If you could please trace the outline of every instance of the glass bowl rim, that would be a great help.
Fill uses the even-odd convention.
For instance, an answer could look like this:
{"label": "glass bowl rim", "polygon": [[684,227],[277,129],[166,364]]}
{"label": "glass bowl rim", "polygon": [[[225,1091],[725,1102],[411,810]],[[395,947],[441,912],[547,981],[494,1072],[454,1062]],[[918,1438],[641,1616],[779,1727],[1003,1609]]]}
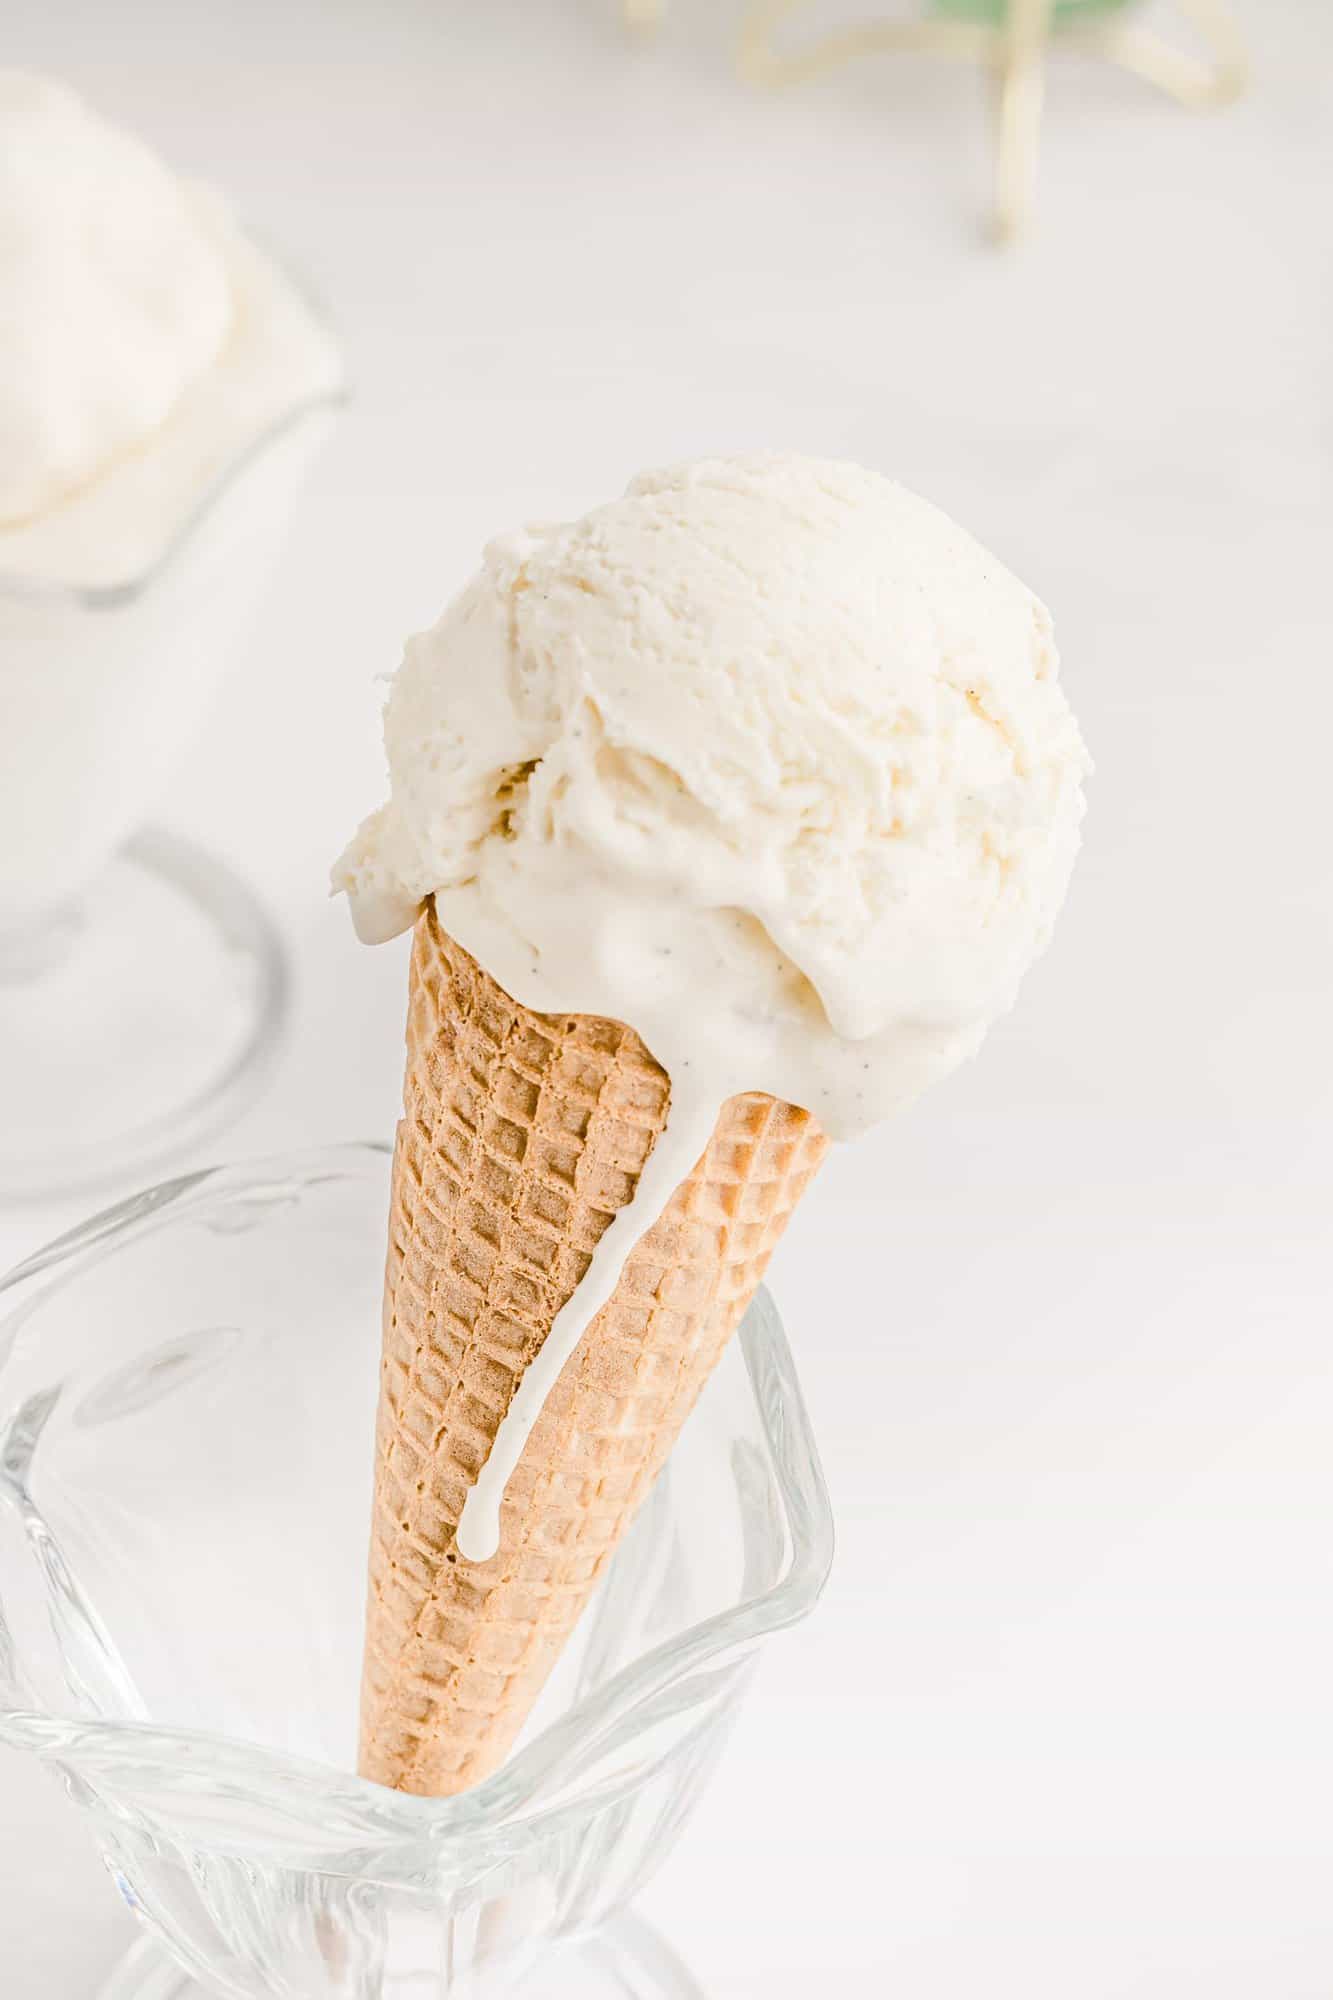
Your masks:
{"label": "glass bowl rim", "polygon": [[[243,443],[204,485],[157,554],[138,573],[110,584],[77,584],[56,578],[28,577],[0,569],[0,600],[46,605],[62,605],[95,614],[121,610],[145,596],[178,562],[214,515],[224,499],[268,452],[317,412],[345,408],[352,394],[345,370],[336,386],[300,398]],[[298,294],[319,327],[337,343],[338,327],[318,291],[287,257],[277,252],[261,231],[247,230],[248,237],[273,261]]]}
{"label": "glass bowl rim", "polygon": [[[833,1561],[834,1528],[828,1490],[785,1330],[767,1289],[761,1287],[737,1334],[768,1450],[791,1551],[782,1574],[767,1590],[650,1649],[568,1710],[492,1776],[460,1797],[433,1800],[396,1792],[331,1765],[221,1734],[133,1721],[97,1721],[0,1704],[0,1740],[65,1767],[111,1776],[132,1766],[172,1766],[179,1782],[195,1771],[203,1793],[224,1783],[250,1795],[276,1787],[287,1811],[336,1797],[340,1828],[368,1839],[419,1840],[498,1830],[548,1790],[559,1793],[562,1768],[614,1733],[624,1717],[682,1678],[805,1618],[821,1595]],[[151,1186],[74,1226],[0,1279],[0,1367],[0,1384],[14,1337],[22,1324],[49,1296],[120,1246],[140,1241],[191,1210],[284,1181],[312,1187],[329,1180],[353,1179],[393,1153],[385,1142],[356,1140],[199,1169]]]}

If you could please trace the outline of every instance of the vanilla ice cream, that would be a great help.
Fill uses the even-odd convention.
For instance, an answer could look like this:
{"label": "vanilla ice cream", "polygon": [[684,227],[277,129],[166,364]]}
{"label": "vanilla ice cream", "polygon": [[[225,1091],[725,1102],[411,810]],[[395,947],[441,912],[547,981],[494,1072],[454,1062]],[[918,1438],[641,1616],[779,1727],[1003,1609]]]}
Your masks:
{"label": "vanilla ice cream", "polygon": [[185,389],[217,361],[237,315],[225,257],[190,194],[137,139],[104,123],[60,85],[19,72],[0,72],[0,227],[7,311],[0,321],[0,528],[11,528],[43,514],[157,429],[169,415]]}
{"label": "vanilla ice cream", "polygon": [[669,1129],[529,1374],[464,1519],[467,1555],[494,1545],[499,1498],[542,1397],[615,1280],[629,1250],[700,1154],[724,1099],[754,1089],[810,1110],[834,1139],[859,1133],[972,1054],[1049,938],[1077,852],[1088,758],[1058,679],[1050,619],[1037,598],[939,511],[878,475],[847,464],[769,455],[692,463],[636,479],[624,497],[569,525],[540,526],[490,545],[479,574],[432,630],[410,642],[386,706],[390,801],[364,824],[334,872],[368,941],[402,931],[432,893],[443,926],[527,1007],[616,1017],[637,1030],[672,1079]]}
{"label": "vanilla ice cream", "polygon": [[25,72],[0,70],[0,473],[0,580],[82,589],[125,587],[142,579],[244,448],[295,407],[335,391],[342,377],[337,345],[291,281],[241,230],[224,201],[212,191],[176,178],[140,141],[102,120],[63,84]]}
{"label": "vanilla ice cream", "polygon": [[405,928],[431,892],[445,926],[525,1005],[602,1014],[632,1022],[674,1078],[680,1062],[725,1068],[718,1089],[762,1088],[807,1106],[835,1137],[860,1131],[973,1051],[1050,935],[1078,847],[1086,753],[1059,684],[1049,615],[1028,590],[939,511],[876,474],[851,466],[778,455],[702,462],[640,477],[623,498],[568,526],[540,527],[490,545],[480,573],[431,631],[410,641],[385,711],[391,798],[362,828],[335,871],[362,936],[373,942]]}
{"label": "vanilla ice cream", "polygon": [[250,609],[343,379],[336,342],[292,281],[240,228],[219,196],[177,178],[136,139],[106,123],[61,84],[23,72],[0,71],[0,755],[0,938],[74,893],[146,812],[199,719]]}

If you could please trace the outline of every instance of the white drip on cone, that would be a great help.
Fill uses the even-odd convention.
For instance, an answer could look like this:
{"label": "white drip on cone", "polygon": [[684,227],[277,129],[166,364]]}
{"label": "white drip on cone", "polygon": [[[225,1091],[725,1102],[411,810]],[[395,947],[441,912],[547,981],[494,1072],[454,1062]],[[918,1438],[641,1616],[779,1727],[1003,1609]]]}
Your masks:
{"label": "white drip on cone", "polygon": [[628,1260],[699,1160],[712,1132],[716,1107],[693,1093],[677,1091],[674,1084],[668,1118],[639,1177],[632,1198],[618,1211],[596,1244],[588,1269],[574,1292],[555,1317],[540,1350],[527,1367],[464,1506],[457,1532],[458,1551],[469,1561],[484,1562],[498,1553],[501,1537],[501,1506],[510,1480],[521,1459],[548,1398],[595,1317],[612,1298]]}

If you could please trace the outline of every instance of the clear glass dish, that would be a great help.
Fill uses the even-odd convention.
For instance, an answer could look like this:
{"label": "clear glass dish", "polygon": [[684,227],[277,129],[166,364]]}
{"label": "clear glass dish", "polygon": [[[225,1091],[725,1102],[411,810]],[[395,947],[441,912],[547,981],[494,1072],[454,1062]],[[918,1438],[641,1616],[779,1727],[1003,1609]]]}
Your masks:
{"label": "clear glass dish", "polygon": [[243,882],[198,850],[142,830],[245,635],[305,480],[345,397],[331,390],[302,400],[222,466],[164,551],[136,578],[112,585],[82,588],[0,574],[0,1192],[22,1197],[85,1186],[185,1146],[239,1108],[246,1087],[259,1079],[282,1022],[282,989],[271,976],[274,942],[262,911]]}
{"label": "clear glass dish", "polygon": [[[705,2000],[703,1989],[670,1945],[650,1926],[634,1914],[621,1914],[590,1936],[553,1944],[516,1984],[501,1968],[494,1981],[483,1976],[477,1991],[484,1994],[500,1981],[514,2000]],[[200,1984],[162,1954],[151,1938],[144,1938],[126,1957],[94,2000],[208,2000],[216,1990]]]}
{"label": "clear glass dish", "polygon": [[813,1608],[832,1558],[828,1500],[786,1339],[768,1296],[758,1298],[576,1634],[509,1764],[468,1796],[441,1802],[396,1795],[353,1775],[388,1156],[381,1148],[349,1147],[184,1176],[99,1216],[24,1264],[0,1288],[0,1738],[47,1761],[88,1816],[125,1901],[203,1990],[248,2000],[436,2000],[509,1988],[555,1940],[593,1933],[625,1906],[670,1850],[702,1793],[763,1641]]}

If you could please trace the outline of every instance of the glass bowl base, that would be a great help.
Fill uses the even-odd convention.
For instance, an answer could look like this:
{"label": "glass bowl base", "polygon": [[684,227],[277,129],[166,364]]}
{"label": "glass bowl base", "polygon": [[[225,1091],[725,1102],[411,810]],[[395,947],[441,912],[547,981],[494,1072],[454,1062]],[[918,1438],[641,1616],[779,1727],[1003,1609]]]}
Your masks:
{"label": "glass bowl base", "polygon": [[[632,1914],[621,1915],[591,1937],[547,1949],[535,1967],[515,1982],[502,1974],[477,1986],[477,2000],[505,1995],[514,2000],[704,2000],[703,1990],[671,1948],[647,1923]],[[219,2000],[217,1989],[195,1980],[169,1960],[150,1937],[138,1940],[94,2000]]]}
{"label": "glass bowl base", "polygon": [[287,987],[285,960],[275,932],[245,884],[213,857],[177,836],[150,829],[137,835],[121,850],[84,901],[31,940],[4,939],[0,954],[0,1196],[11,1199],[66,1193],[157,1162],[236,1116],[263,1079],[285,1016]]}

